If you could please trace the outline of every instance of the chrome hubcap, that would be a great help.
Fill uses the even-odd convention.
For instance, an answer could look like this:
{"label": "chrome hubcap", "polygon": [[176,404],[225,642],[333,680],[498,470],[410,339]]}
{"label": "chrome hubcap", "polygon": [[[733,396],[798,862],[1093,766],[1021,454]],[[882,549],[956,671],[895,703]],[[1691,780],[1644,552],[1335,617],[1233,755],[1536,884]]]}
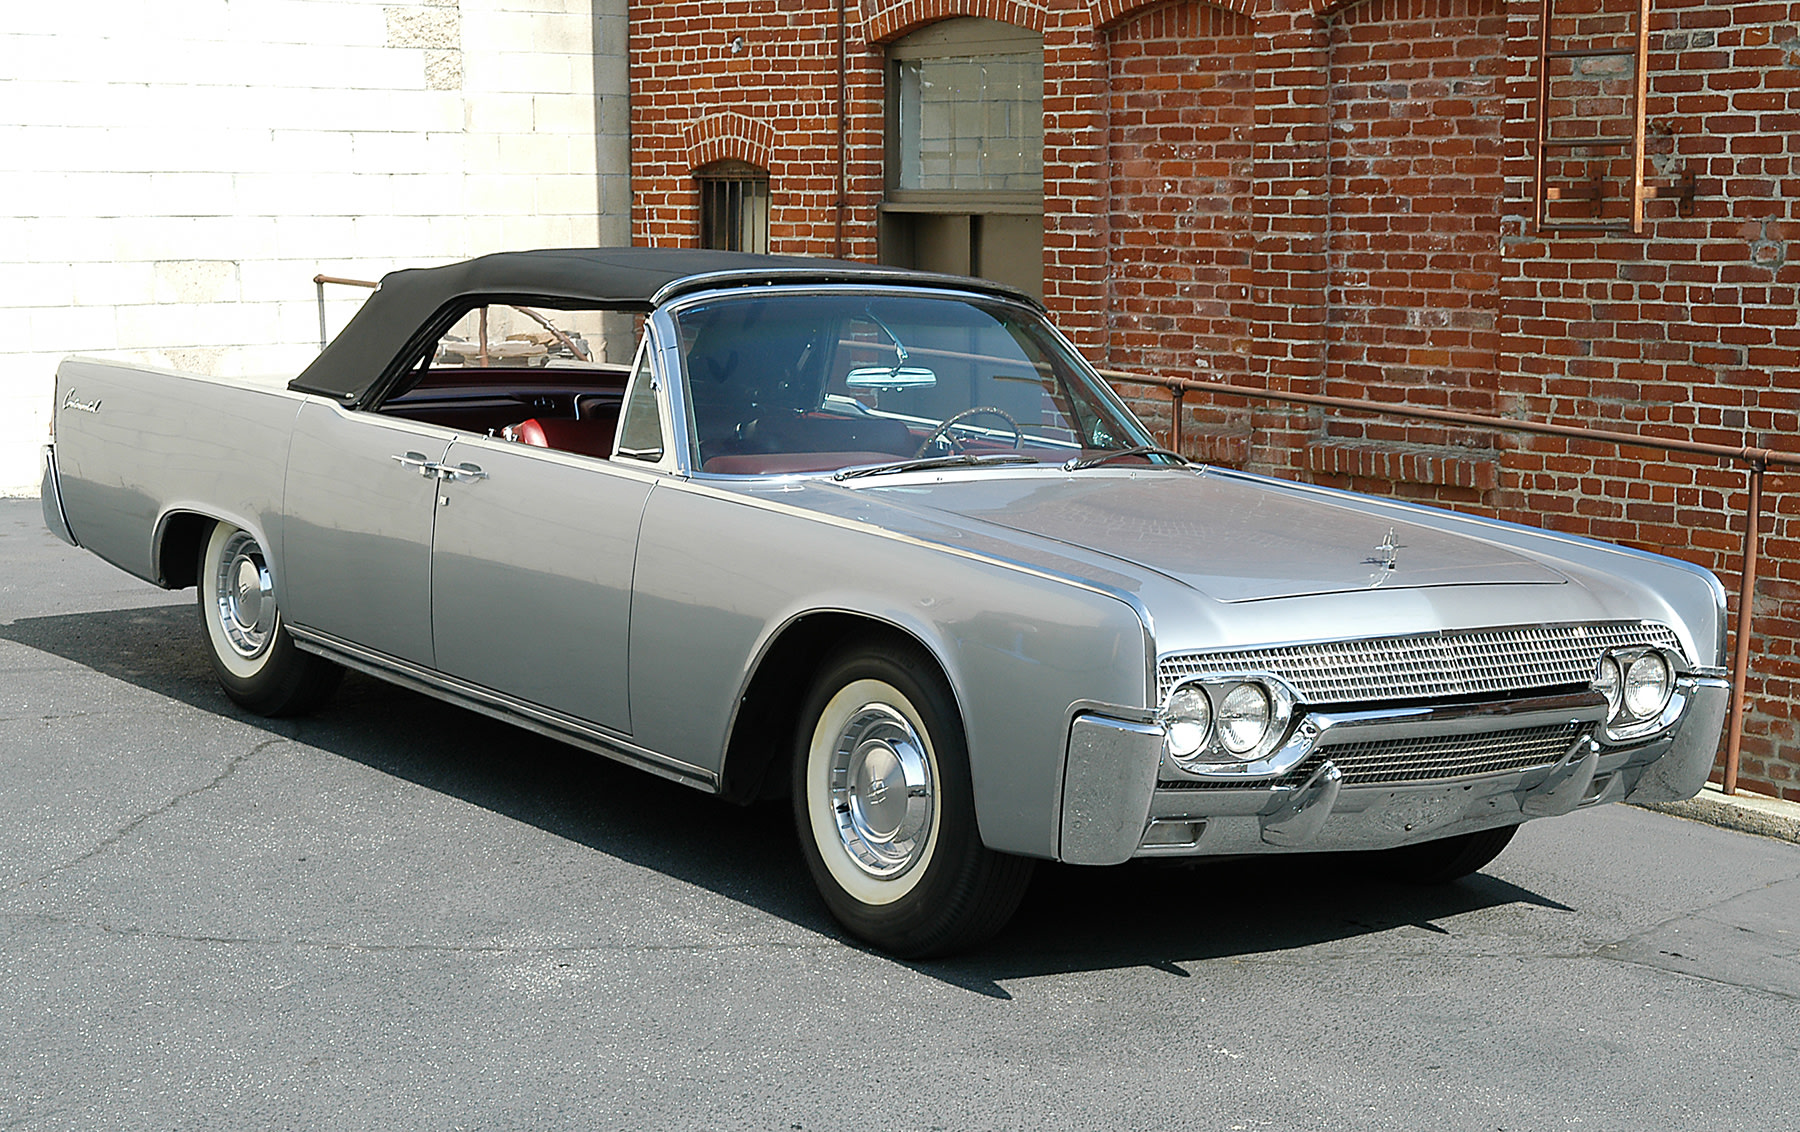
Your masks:
{"label": "chrome hubcap", "polygon": [[227,541],[216,565],[218,620],[225,638],[236,653],[248,659],[258,656],[268,647],[276,615],[271,579],[260,547],[249,533],[238,531]]}
{"label": "chrome hubcap", "polygon": [[888,706],[873,703],[852,714],[834,745],[831,773],[832,799],[840,838],[853,861],[868,875],[884,879],[900,876],[918,862],[928,841],[935,815],[935,789],[924,744],[907,718]]}

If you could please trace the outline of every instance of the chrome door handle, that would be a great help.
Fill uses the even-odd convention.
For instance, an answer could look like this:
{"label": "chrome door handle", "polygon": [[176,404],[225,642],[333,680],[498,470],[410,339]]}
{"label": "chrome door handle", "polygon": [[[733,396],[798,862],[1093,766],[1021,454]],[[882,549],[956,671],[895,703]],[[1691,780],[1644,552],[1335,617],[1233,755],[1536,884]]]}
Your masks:
{"label": "chrome door handle", "polygon": [[466,462],[455,466],[440,464],[431,465],[436,471],[439,480],[452,480],[463,479],[476,480],[488,478],[488,474],[478,466]]}
{"label": "chrome door handle", "polygon": [[417,468],[421,476],[430,477],[438,465],[434,464],[422,453],[409,451],[403,454],[391,455],[391,459],[405,467]]}

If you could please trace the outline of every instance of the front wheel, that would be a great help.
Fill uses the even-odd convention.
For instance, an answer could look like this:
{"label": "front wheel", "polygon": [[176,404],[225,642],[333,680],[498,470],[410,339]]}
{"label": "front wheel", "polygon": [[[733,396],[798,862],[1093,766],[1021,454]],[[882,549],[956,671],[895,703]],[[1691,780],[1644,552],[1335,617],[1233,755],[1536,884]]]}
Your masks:
{"label": "front wheel", "polygon": [[224,522],[215,524],[201,551],[197,573],[198,606],[216,676],[228,697],[245,709],[266,716],[296,715],[310,711],[332,693],[343,674],[339,665],[299,650],[284,628],[264,551],[253,534]]}
{"label": "front wheel", "polygon": [[854,935],[896,956],[913,958],[942,955],[978,944],[998,931],[1017,909],[1034,862],[988,849],[979,839],[965,741],[953,698],[928,656],[914,646],[887,649],[859,648],[842,651],[825,666],[808,697],[798,730],[793,772],[793,804],[801,846],[811,874],[833,916]]}

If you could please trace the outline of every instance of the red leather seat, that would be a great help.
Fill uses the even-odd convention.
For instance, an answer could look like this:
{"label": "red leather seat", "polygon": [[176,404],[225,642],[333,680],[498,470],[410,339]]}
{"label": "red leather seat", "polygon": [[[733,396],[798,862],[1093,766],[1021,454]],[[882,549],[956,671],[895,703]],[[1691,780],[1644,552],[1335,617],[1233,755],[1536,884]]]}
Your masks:
{"label": "red leather seat", "polygon": [[512,426],[509,432],[511,439],[521,443],[600,458],[609,458],[612,454],[618,418],[617,410],[598,410],[593,415],[577,420],[562,418],[532,418]]}

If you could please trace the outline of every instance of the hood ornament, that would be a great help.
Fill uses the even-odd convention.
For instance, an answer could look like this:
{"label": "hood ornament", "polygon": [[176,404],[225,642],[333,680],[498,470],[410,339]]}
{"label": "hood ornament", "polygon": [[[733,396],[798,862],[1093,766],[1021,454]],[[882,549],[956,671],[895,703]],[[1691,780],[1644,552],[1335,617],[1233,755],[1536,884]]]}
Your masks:
{"label": "hood ornament", "polygon": [[1371,587],[1381,585],[1398,567],[1398,551],[1407,545],[1396,542],[1396,529],[1390,526],[1383,540],[1374,547],[1375,555],[1363,560],[1364,564],[1374,565],[1377,569],[1370,579]]}

